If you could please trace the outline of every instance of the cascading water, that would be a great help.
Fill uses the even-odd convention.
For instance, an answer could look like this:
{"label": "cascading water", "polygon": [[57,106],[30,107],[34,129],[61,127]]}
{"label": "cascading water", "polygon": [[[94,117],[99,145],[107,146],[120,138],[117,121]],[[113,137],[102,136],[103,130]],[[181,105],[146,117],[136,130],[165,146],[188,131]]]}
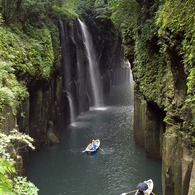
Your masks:
{"label": "cascading water", "polygon": [[81,30],[80,25],[78,21],[76,21],[73,28],[72,27],[71,38],[74,43],[76,52],[77,63],[76,61],[77,68],[76,66],[76,69],[75,74],[77,74],[77,88],[76,86],[77,94],[77,104],[78,114],[88,110],[89,106],[89,100],[90,98],[88,96],[88,85],[86,85],[86,83],[90,83],[86,81],[87,77],[86,75],[87,69],[85,65],[86,63],[86,57],[85,48],[81,34]]}
{"label": "cascading water", "polygon": [[71,92],[71,69],[70,71],[71,63],[71,59],[69,51],[69,47],[68,42],[69,44],[68,36],[68,32],[66,32],[65,27],[62,21],[61,20],[59,21],[60,25],[60,35],[61,41],[62,53],[62,57],[63,75],[63,89],[66,94],[67,99],[68,97],[70,112],[70,123],[73,123],[75,120],[75,110],[73,100],[73,96]]}
{"label": "cascading water", "polygon": [[[126,78],[129,78],[130,83],[134,85],[133,75],[132,72],[131,65],[128,59],[127,62],[127,66],[129,69],[129,71],[127,71],[126,76]],[[133,92],[133,89],[132,90]]]}
{"label": "cascading water", "polygon": [[112,78],[112,85],[116,86],[130,81],[131,74],[130,76],[131,68],[131,66],[129,61],[125,59],[123,59],[121,63],[121,66],[116,68],[113,72],[112,75],[113,73]]}
{"label": "cascading water", "polygon": [[92,91],[94,107],[98,108],[103,106],[103,95],[102,91],[100,74],[99,72],[97,59],[96,56],[95,49],[93,45],[92,38],[88,30],[86,25],[80,20],[79,21],[83,36],[83,38],[85,45],[88,61],[89,65],[89,69],[90,79],[92,87]]}

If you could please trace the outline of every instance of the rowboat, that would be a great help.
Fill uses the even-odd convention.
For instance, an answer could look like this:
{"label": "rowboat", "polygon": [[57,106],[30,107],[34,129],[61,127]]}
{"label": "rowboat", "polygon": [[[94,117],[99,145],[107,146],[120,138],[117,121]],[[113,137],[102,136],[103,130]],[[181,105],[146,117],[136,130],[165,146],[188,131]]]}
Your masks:
{"label": "rowboat", "polygon": [[88,145],[84,151],[81,152],[85,152],[89,154],[93,154],[94,153],[99,149],[100,145],[100,140],[98,139],[94,140],[92,140],[92,142],[88,144]]}
{"label": "rowboat", "polygon": [[150,179],[148,180],[138,184],[137,186],[137,190],[135,194],[136,195],[149,195],[154,193],[152,192],[154,187],[154,183],[153,183],[152,179]]}

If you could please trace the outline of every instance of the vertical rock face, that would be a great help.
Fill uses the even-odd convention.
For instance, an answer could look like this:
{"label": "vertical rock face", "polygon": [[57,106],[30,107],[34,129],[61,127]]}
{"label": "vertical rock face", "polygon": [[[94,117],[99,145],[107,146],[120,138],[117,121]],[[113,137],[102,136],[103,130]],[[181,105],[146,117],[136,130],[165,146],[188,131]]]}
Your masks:
{"label": "vertical rock face", "polygon": [[6,132],[6,134],[8,134],[10,130],[11,130],[17,126],[17,120],[14,114],[13,113],[12,108],[8,106],[6,106],[3,111],[4,120],[2,124],[0,124],[1,128],[4,131],[2,132]]}
{"label": "vertical rock face", "polygon": [[145,100],[143,95],[139,94],[138,95],[138,91],[135,91],[135,95],[134,106],[135,106],[134,111],[135,109],[134,118],[134,132],[136,143],[144,147],[146,152],[146,155],[151,158],[160,159],[161,159],[162,143],[162,139],[163,133],[165,129],[165,125],[163,121],[165,114],[165,113],[160,110],[157,106],[150,103]]}
{"label": "vertical rock face", "polygon": [[195,158],[193,161],[193,165],[191,173],[190,182],[189,188],[188,195],[192,195],[195,194]]}
{"label": "vertical rock face", "polygon": [[[63,96],[62,89],[59,94],[55,93],[54,88],[52,87],[45,87],[41,86],[35,90],[33,90],[30,94],[30,99],[29,120],[29,135],[35,139],[35,144],[37,147],[49,145],[50,142],[51,144],[51,138],[48,137],[48,130],[50,134],[55,132],[56,134],[56,128],[59,128],[61,124],[57,117],[62,118],[63,118],[64,124],[68,124],[68,117],[65,117],[65,110],[62,109],[67,107],[66,106],[66,99],[62,100]],[[55,124],[54,128],[52,128],[52,132],[51,131],[51,126],[50,121]],[[53,144],[55,143],[54,141]]]}
{"label": "vertical rock face", "polygon": [[169,125],[166,124],[162,121],[165,119],[166,113],[159,109],[156,105],[146,101],[143,95],[142,95],[137,91],[135,91],[135,98],[134,102],[135,106],[134,121],[134,134],[136,143],[144,147],[147,157],[153,158],[162,159],[162,177],[163,195],[167,195],[171,194],[175,195],[194,194],[194,153],[183,141],[183,137],[188,137],[187,135],[183,135],[177,134],[181,127],[177,123]]}
{"label": "vertical rock face", "polygon": [[119,80],[119,75],[124,74],[129,74],[129,67],[126,67],[126,62],[124,62],[124,56],[122,48],[122,41],[118,31],[117,30],[113,25],[113,23],[108,19],[94,19],[94,21],[90,21],[87,17],[86,22],[93,37],[92,37],[97,51],[97,55],[102,82],[103,88],[104,93],[105,93],[109,92],[111,85],[119,84],[125,82],[125,81],[120,78]]}
{"label": "vertical rock face", "polygon": [[[140,8],[138,15],[138,30],[136,36],[135,60],[133,66],[133,74],[136,85],[135,96],[135,112],[134,127],[136,142],[144,147],[147,156],[154,158],[161,158],[163,162],[162,176],[163,180],[163,195],[180,195],[195,194],[193,182],[194,182],[194,148],[195,144],[194,139],[194,97],[191,92],[194,94],[194,86],[190,81],[194,76],[194,61],[190,64],[189,59],[186,55],[190,46],[186,43],[186,39],[192,40],[193,32],[187,38],[188,32],[192,29],[190,25],[188,30],[185,29],[188,18],[183,21],[183,16],[179,19],[180,13],[188,6],[188,11],[194,2],[189,1],[185,4],[174,1],[167,5],[168,1],[165,4],[161,1],[148,1],[150,0],[138,1]],[[156,25],[160,19],[165,18],[170,9],[172,14],[160,23],[166,27]],[[175,27],[185,25],[182,30]],[[177,21],[174,27],[173,23]]]}
{"label": "vertical rock face", "polygon": [[143,96],[135,92],[134,99],[134,134],[136,143],[144,147],[145,145],[145,138],[146,120],[146,116],[147,102],[145,100]]}
{"label": "vertical rock face", "polygon": [[152,158],[156,158],[160,159],[161,158],[162,144],[163,139],[162,139],[164,131],[165,131],[165,125],[163,121],[163,120],[165,116],[165,112],[164,112],[155,104],[150,103],[152,102],[148,102],[147,105],[147,118],[145,138],[145,150],[148,157]]}
{"label": "vertical rock face", "polygon": [[[175,160],[177,159],[181,160],[181,146],[178,145],[179,140],[177,136],[178,135],[172,134],[171,136],[171,134],[167,136],[164,141],[163,154],[163,180],[163,186],[164,188],[163,193],[166,194],[174,194],[174,192],[175,190],[180,194],[181,190],[181,185],[178,185],[178,183],[182,184],[181,183],[182,176],[181,173],[181,163],[179,163]],[[179,186],[178,187],[177,189],[177,191],[175,186]]]}
{"label": "vertical rock face", "polygon": [[171,134],[165,134],[165,137],[163,147],[163,173],[165,173],[162,178],[163,182],[163,194],[177,194],[179,195],[188,194],[189,188],[189,184],[191,175],[193,175],[192,169],[193,165],[193,155],[189,149],[185,147],[183,143],[182,142],[181,137],[174,133],[169,133]]}

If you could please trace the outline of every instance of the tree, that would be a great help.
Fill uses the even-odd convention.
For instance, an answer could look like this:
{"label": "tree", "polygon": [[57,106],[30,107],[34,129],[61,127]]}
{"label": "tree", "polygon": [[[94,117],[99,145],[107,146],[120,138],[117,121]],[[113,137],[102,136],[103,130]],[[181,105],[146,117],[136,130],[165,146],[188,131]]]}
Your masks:
{"label": "tree", "polygon": [[33,139],[31,138],[27,135],[19,132],[15,129],[11,131],[9,135],[3,134],[5,133],[0,133],[0,194],[18,195],[19,194],[37,195],[38,189],[34,184],[28,181],[27,181],[26,177],[22,177],[17,175],[17,171],[15,167],[15,162],[16,164],[15,158],[18,156],[17,151],[19,148],[14,146],[19,146],[20,144],[18,143],[23,143],[27,147],[31,147],[29,148],[34,149],[34,147],[32,144]]}

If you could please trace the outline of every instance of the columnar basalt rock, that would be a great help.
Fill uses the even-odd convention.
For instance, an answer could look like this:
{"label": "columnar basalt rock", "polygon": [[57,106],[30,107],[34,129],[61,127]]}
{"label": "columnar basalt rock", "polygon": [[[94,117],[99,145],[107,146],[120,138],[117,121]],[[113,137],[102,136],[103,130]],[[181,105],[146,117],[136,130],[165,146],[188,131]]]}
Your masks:
{"label": "columnar basalt rock", "polygon": [[194,160],[193,161],[193,165],[191,173],[190,180],[189,188],[188,195],[194,195],[195,193],[195,158],[193,158]]}
{"label": "columnar basalt rock", "polygon": [[134,134],[136,143],[140,145],[141,146],[145,146],[145,138],[146,120],[146,115],[147,103],[143,96],[142,95],[135,92],[134,97]]}
{"label": "columnar basalt rock", "polygon": [[161,159],[162,144],[163,138],[163,133],[165,129],[165,125],[163,121],[165,114],[165,113],[160,110],[156,105],[151,104],[151,102],[147,102],[144,97],[143,95],[139,94],[139,92],[135,90],[135,94],[134,107],[135,105],[134,112],[135,110],[134,117],[134,134],[136,143],[144,147],[147,156],[154,159]]}
{"label": "columnar basalt rock", "polygon": [[189,190],[189,185],[191,174],[193,174],[193,168],[192,170],[193,162],[193,155],[189,149],[185,147],[180,136],[173,132],[174,133],[165,134],[164,142],[163,147],[163,169],[162,169],[164,174],[162,175],[163,187],[163,194],[176,194],[181,195],[188,194]]}

